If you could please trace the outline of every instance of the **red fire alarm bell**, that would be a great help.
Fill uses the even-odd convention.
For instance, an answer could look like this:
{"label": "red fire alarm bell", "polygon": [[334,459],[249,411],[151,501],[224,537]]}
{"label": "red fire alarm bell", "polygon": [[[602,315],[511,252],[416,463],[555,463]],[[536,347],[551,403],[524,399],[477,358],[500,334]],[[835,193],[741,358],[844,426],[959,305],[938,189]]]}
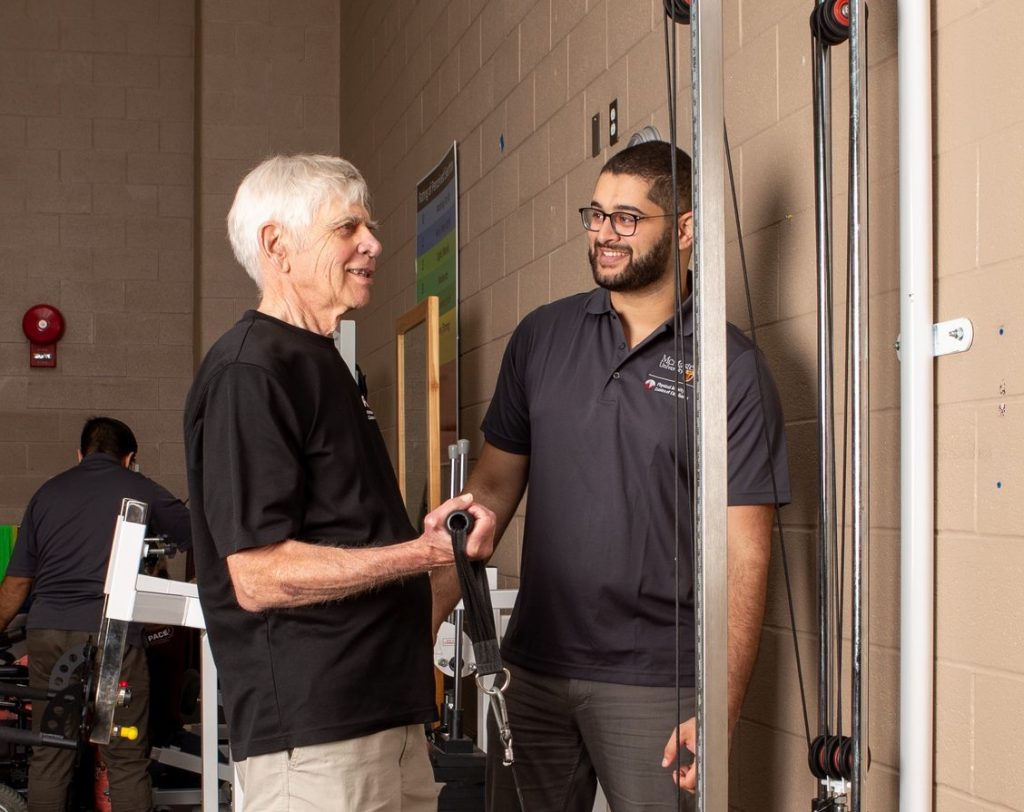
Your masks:
{"label": "red fire alarm bell", "polygon": [[58,308],[45,304],[39,304],[28,309],[23,317],[22,325],[23,331],[30,343],[30,367],[56,367],[56,344],[63,335],[65,327],[64,319]]}

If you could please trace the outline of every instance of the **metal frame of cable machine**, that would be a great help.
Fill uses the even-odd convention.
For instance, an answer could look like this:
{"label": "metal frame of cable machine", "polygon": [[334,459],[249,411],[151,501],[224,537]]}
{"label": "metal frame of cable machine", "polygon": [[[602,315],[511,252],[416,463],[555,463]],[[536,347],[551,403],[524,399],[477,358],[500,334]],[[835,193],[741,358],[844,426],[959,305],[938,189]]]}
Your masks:
{"label": "metal frame of cable machine", "polygon": [[[847,518],[837,515],[833,374],[831,206],[831,79],[829,43],[813,36],[815,193],[818,285],[819,448],[819,737],[827,747],[846,745],[833,754],[846,765],[843,779],[823,781],[819,793],[820,809],[863,809],[869,758],[868,752],[869,440],[869,345],[866,0],[818,0],[816,11],[847,15],[850,71],[849,162],[847,269],[849,297],[850,439],[852,628],[851,633],[851,736],[842,737],[832,730],[831,696],[842,692],[842,675],[832,678],[831,666],[843,635],[833,635],[832,619],[843,616],[835,595],[837,522]],[[697,658],[697,809],[702,812],[726,810],[728,802],[728,669],[727,654],[728,581],[726,521],[727,509],[727,472],[715,463],[726,456],[726,374],[725,339],[722,15],[720,3],[681,0],[690,7],[693,149],[694,273],[696,474],[694,515]],[[677,2],[665,1],[666,11],[685,11]]]}
{"label": "metal frame of cable machine", "polygon": [[851,807],[853,812],[863,810],[868,765],[869,619],[870,445],[868,219],[867,81],[866,4],[864,0],[850,0],[850,156],[848,253],[851,282],[851,338],[855,349],[851,363],[852,423],[851,471],[852,481],[853,628],[852,696],[853,764]]}
{"label": "metal frame of cable machine", "polygon": [[695,379],[694,400],[696,454],[694,528],[696,556],[694,578],[696,612],[697,806],[698,812],[724,812],[728,807],[728,676],[727,469],[721,464],[727,453],[727,433],[724,174],[724,109],[721,5],[717,2],[693,2],[690,28],[693,144],[694,288],[693,298]]}

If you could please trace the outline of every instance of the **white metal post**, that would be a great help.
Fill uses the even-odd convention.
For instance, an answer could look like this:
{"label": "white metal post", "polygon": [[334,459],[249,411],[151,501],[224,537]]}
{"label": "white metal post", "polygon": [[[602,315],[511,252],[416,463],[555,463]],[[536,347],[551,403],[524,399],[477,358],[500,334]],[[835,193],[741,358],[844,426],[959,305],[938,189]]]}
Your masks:
{"label": "white metal post", "polygon": [[933,796],[934,538],[934,414],[932,200],[931,20],[929,4],[911,0],[898,1],[899,160],[901,411],[901,530],[900,812],[931,812]]}

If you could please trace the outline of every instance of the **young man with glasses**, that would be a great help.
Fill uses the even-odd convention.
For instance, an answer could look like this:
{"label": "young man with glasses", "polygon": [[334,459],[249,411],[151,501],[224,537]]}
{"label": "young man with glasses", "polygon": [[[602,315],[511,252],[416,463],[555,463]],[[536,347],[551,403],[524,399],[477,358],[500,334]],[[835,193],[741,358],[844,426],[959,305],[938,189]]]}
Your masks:
{"label": "young man with glasses", "polygon": [[[678,786],[693,792],[697,771],[685,765],[674,777],[676,728],[685,747],[694,749],[694,609],[689,488],[694,474],[684,462],[692,449],[693,325],[687,278],[680,279],[682,306],[676,329],[675,250],[685,270],[693,244],[689,156],[676,151],[678,187],[673,188],[671,146],[651,141],[619,152],[602,167],[590,204],[580,210],[596,289],[545,305],[527,316],[511,337],[483,428],[486,441],[466,488],[497,515],[496,539],[507,528],[529,481],[518,601],[501,649],[512,675],[507,697],[516,758],[515,771],[525,810],[591,811],[598,780],[615,811],[676,809]],[[782,413],[774,385],[762,359],[759,390],[754,347],[740,330],[728,326],[729,479],[729,725],[734,727],[758,649],[775,506],[790,499]],[[488,809],[519,809],[511,771],[500,766],[497,753],[489,754]],[[434,577],[435,623],[455,601],[448,577]],[[679,495],[680,617],[676,619],[676,491]]]}

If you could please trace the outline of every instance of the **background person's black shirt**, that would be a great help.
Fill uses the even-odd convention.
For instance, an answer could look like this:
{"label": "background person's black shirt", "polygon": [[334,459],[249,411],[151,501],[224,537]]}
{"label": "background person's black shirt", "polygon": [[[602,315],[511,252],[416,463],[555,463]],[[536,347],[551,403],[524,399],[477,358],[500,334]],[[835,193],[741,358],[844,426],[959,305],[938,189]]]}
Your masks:
{"label": "background person's black shirt", "polygon": [[239,607],[224,559],[234,552],[294,539],[327,546],[366,547],[404,541],[414,537],[377,423],[331,340],[251,310],[213,346],[199,369],[185,407],[185,436],[199,592],[222,687],[235,760],[296,747],[363,736],[392,727],[429,721],[434,718],[429,579],[423,574],[342,600],[288,609],[247,612]]}
{"label": "background person's black shirt", "polygon": [[[541,673],[625,684],[671,686],[675,679],[674,482],[680,483],[680,680],[692,686],[694,677],[692,533],[688,491],[694,475],[674,471],[676,400],[679,408],[679,458],[693,450],[692,418],[694,370],[692,363],[692,313],[687,299],[682,326],[683,369],[678,372],[686,398],[677,397],[677,359],[672,318],[630,351],[607,290],[597,289],[546,305],[530,313],[513,333],[504,356],[496,390],[482,426],[487,441],[504,452],[529,455],[529,487],[518,598],[501,651],[510,662]],[[778,503],[788,503],[790,496],[784,428],[779,398],[766,363],[760,363],[764,403],[759,395],[752,343],[739,329],[727,326],[728,431],[728,501],[731,506],[776,503],[763,428],[772,444]]]}
{"label": "background person's black shirt", "polygon": [[179,499],[157,483],[140,474],[125,468],[115,456],[103,453],[91,453],[77,465],[51,478],[34,495],[27,506],[7,571],[8,575],[33,578],[32,601],[26,624],[27,629],[51,629],[99,633],[104,596],[104,586],[116,523],[124,497],[140,500],[149,505],[147,534],[164,534],[182,549],[190,547],[191,533],[189,511]]}

